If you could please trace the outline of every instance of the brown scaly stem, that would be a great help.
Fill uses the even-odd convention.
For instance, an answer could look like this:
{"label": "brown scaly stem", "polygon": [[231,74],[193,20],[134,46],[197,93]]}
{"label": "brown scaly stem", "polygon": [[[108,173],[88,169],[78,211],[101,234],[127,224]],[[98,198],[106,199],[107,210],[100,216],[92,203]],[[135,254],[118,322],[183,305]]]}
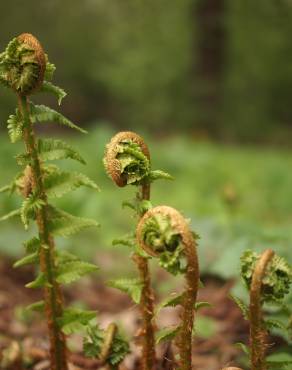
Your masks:
{"label": "brown scaly stem", "polygon": [[[153,303],[154,299],[152,290],[151,285],[151,281],[149,269],[149,265],[147,259],[135,254],[133,259],[136,263],[140,276],[143,286],[141,297],[140,307],[143,320],[143,330],[142,365],[144,370],[152,370],[155,362],[155,351],[154,328],[153,329],[154,310]],[[150,200],[150,184],[146,183],[141,188],[141,194],[142,200]]]}
{"label": "brown scaly stem", "polygon": [[48,203],[43,184],[42,170],[36,147],[34,130],[31,122],[28,99],[25,95],[18,94],[18,100],[19,110],[22,116],[24,123],[23,135],[27,154],[30,156],[31,160],[33,190],[38,194],[39,198],[43,201],[43,205],[36,213],[36,220],[38,228],[41,247],[40,250],[40,261],[41,271],[45,274],[47,281],[44,291],[45,309],[47,318],[50,341],[51,366],[51,370],[68,370],[67,359],[67,354],[65,337],[58,325],[57,318],[62,316],[62,307],[63,297],[59,286],[56,280],[55,257],[55,251],[54,240],[48,229]]}
{"label": "brown scaly stem", "polygon": [[148,219],[157,215],[162,215],[170,218],[173,229],[177,230],[182,239],[182,243],[184,246],[184,252],[187,262],[187,266],[185,275],[186,285],[185,291],[183,297],[181,319],[182,323],[178,334],[177,343],[179,350],[180,357],[179,362],[179,370],[192,370],[192,332],[194,321],[194,307],[196,300],[199,283],[199,267],[195,241],[186,221],[180,213],[171,207],[165,206],[160,206],[151,209],[143,216],[137,228],[137,236],[138,242],[144,250],[153,256],[158,256],[158,253],[153,250],[150,245],[146,245],[143,239],[143,230],[145,223]]}
{"label": "brown scaly stem", "polygon": [[253,273],[250,291],[250,336],[251,358],[251,370],[266,370],[267,368],[265,360],[265,354],[267,346],[266,339],[267,334],[265,329],[263,326],[263,322],[262,303],[261,296],[262,282],[266,272],[267,266],[274,256],[274,250],[269,249],[263,252],[256,265]]}

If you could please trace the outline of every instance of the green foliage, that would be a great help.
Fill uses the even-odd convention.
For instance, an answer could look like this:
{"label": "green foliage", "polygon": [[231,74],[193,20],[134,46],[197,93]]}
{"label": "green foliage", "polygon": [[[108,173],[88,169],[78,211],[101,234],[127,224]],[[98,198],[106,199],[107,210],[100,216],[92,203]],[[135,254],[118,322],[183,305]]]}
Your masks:
{"label": "green foliage", "polygon": [[230,297],[236,304],[240,309],[242,313],[245,320],[249,320],[249,309],[248,307],[243,300],[238,297],[234,296],[235,295],[230,295]]}
{"label": "green foliage", "polygon": [[26,93],[31,91],[34,87],[38,78],[40,70],[40,67],[37,61],[34,51],[28,45],[23,42],[20,42],[16,37],[10,41],[4,52],[0,54],[0,82],[6,87],[10,87],[21,93]]}
{"label": "green foliage", "polygon": [[81,132],[82,133],[86,133],[86,131],[82,129],[78,126],[65,117],[60,113],[50,108],[43,105],[35,105],[31,103],[30,107],[31,113],[31,121],[34,123],[39,122],[37,123],[49,122],[49,121],[58,123],[59,124],[76,130]]}
{"label": "green foliage", "polygon": [[[51,161],[63,159],[69,159],[75,160],[83,164],[86,163],[79,153],[69,145],[62,140],[46,139],[39,139],[37,144],[39,156],[42,161]],[[30,159],[28,155],[25,153],[17,156],[16,158],[19,165],[28,164]]]}
{"label": "green foliage", "polygon": [[67,335],[79,332],[85,329],[96,317],[96,312],[94,311],[87,311],[76,308],[71,307],[65,309],[61,318],[58,318],[58,323],[63,332]]}
{"label": "green foliage", "polygon": [[14,115],[10,115],[7,121],[7,123],[8,132],[10,139],[11,143],[15,143],[18,141],[22,139],[23,131],[23,122],[19,113],[18,109],[16,109],[16,111]]}
{"label": "green foliage", "polygon": [[162,342],[169,341],[173,340],[176,336],[178,333],[180,329],[180,326],[176,326],[178,327],[170,328],[165,328],[156,333],[156,343],[158,344]]}
{"label": "green foliage", "polygon": [[119,160],[120,166],[121,176],[125,178],[127,182],[127,184],[138,185],[149,175],[150,167],[150,163],[148,159],[144,154],[138,144],[130,140],[125,140],[119,143],[117,150],[117,154],[116,158]]}
{"label": "green foliage", "polygon": [[50,217],[49,226],[50,231],[55,235],[67,237],[76,233],[80,231],[85,228],[95,226],[96,228],[99,224],[95,220],[84,218],[77,217],[70,214],[57,208],[51,207],[49,210]]}
{"label": "green foliage", "polygon": [[21,267],[25,265],[31,264],[35,264],[39,262],[39,256],[38,252],[34,252],[34,253],[29,254],[19,260],[14,263],[13,267],[16,268]]}
{"label": "green foliage", "polygon": [[147,219],[143,227],[142,233],[142,237],[146,245],[150,247],[155,253],[158,253],[159,260],[159,264],[164,268],[171,273],[175,275],[181,273],[185,272],[185,264],[183,258],[183,247],[181,244],[181,237],[177,231],[172,227],[171,222],[169,218],[163,215],[156,215],[152,217]]}
{"label": "green foliage", "polygon": [[42,288],[46,286],[48,287],[52,286],[48,283],[46,276],[43,272],[40,272],[35,279],[31,282],[26,284],[24,287],[33,289]]}
{"label": "green foliage", "polygon": [[[272,260],[269,264],[265,275],[263,279],[263,286],[261,294],[263,300],[267,302],[271,302],[275,301],[282,300],[287,293],[289,293],[291,282],[292,284],[292,272],[291,268],[285,260],[279,256],[275,255]],[[250,250],[246,250],[243,254],[241,258],[241,274],[244,281],[249,290],[252,280],[252,276],[256,263],[259,257],[259,255],[254,252]]]}
{"label": "green foliage", "polygon": [[80,279],[80,278],[88,273],[96,271],[98,269],[96,265],[86,262],[82,261],[77,257],[70,253],[66,253],[62,252],[64,253],[59,254],[57,261],[57,275],[56,279],[58,283],[63,284],[68,284]]}
{"label": "green foliage", "polygon": [[120,290],[130,295],[130,296],[135,303],[140,303],[143,286],[142,282],[138,279],[132,278],[134,279],[130,279],[122,278],[123,279],[118,279],[110,281],[108,285],[112,287]]}
{"label": "green foliage", "polygon": [[61,197],[67,193],[72,191],[82,186],[85,186],[94,189],[98,189],[97,185],[91,180],[86,176],[80,173],[67,172],[56,169],[56,170],[52,171],[45,176],[44,181],[44,186],[46,190],[48,197],[57,197],[57,198]]}
{"label": "green foliage", "polygon": [[[83,348],[84,352],[87,357],[98,358],[102,355],[102,349],[108,345],[107,340],[107,330],[100,329],[98,325],[90,325],[87,329],[87,337],[84,338],[83,344]],[[110,344],[110,348],[106,359],[103,359],[106,363],[115,367],[121,362],[130,351],[128,342],[124,339],[122,335],[116,330]]]}
{"label": "green foliage", "polygon": [[58,104],[61,105],[61,103],[64,97],[67,95],[65,91],[59,87],[57,86],[56,86],[50,82],[46,81],[43,82],[43,83],[40,91],[42,92],[49,93],[55,96],[58,100]]}

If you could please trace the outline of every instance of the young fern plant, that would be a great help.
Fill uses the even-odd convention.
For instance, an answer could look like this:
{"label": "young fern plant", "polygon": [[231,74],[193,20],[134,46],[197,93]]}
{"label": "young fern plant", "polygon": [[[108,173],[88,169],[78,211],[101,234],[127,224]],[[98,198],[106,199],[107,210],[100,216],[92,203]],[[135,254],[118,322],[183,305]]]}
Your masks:
{"label": "young fern plant", "polygon": [[264,308],[271,304],[280,306],[284,304],[284,297],[288,294],[292,280],[292,273],[291,266],[282,258],[276,255],[273,250],[267,249],[260,255],[250,250],[245,251],[241,258],[241,276],[249,292],[250,297],[249,308],[240,299],[233,297],[233,298],[242,310],[244,316],[250,323],[250,329],[249,348],[242,347],[248,355],[249,353],[251,370],[263,370],[272,369],[276,370],[285,369],[292,364],[286,361],[282,362],[275,362],[266,360],[266,351],[269,346],[268,341],[268,331],[273,328],[277,328],[283,330],[287,329],[283,323],[277,320],[266,319],[264,315]]}
{"label": "young fern plant", "polygon": [[95,365],[102,366],[106,365],[112,370],[117,370],[120,364],[128,353],[130,352],[128,343],[120,333],[119,333],[117,325],[111,322],[105,330],[103,330],[97,325],[88,325],[87,330],[87,337],[84,338],[83,345],[83,349],[86,356],[89,357],[97,358],[99,362]]}
{"label": "young fern plant", "polygon": [[86,176],[82,174],[62,171],[55,165],[45,163],[50,160],[71,159],[84,164],[85,162],[76,150],[61,140],[45,139],[36,139],[34,124],[51,121],[64,125],[84,133],[84,131],[55,110],[42,105],[35,105],[30,99],[31,95],[38,92],[48,92],[57,97],[60,105],[62,98],[66,95],[63,90],[49,82],[53,76],[55,66],[49,62],[48,58],[39,42],[33,35],[24,33],[10,41],[4,52],[0,54],[0,80],[1,84],[13,90],[17,97],[18,103],[15,113],[8,118],[8,133],[12,143],[22,140],[25,148],[25,152],[17,156],[17,162],[22,168],[11,183],[1,189],[11,194],[16,192],[22,196],[23,200],[20,208],[1,218],[4,220],[14,216],[20,216],[22,222],[27,230],[31,220],[36,222],[39,234],[23,244],[28,254],[22,259],[15,263],[15,268],[28,264],[35,264],[40,266],[40,271],[35,280],[27,284],[28,288],[43,288],[44,294],[44,301],[33,304],[31,308],[39,309],[44,308],[48,325],[50,344],[51,370],[67,370],[68,366],[65,334],[69,334],[77,327],[84,325],[95,317],[95,313],[78,310],[72,308],[64,309],[63,304],[63,297],[60,285],[71,283],[86,273],[96,270],[96,266],[79,260],[76,256],[65,252],[55,252],[54,236],[69,236],[86,227],[97,226],[97,221],[76,217],[50,204],[49,199],[59,197],[81,186],[98,189],[96,184]]}
{"label": "young fern plant", "polygon": [[173,208],[166,206],[158,206],[147,211],[139,223],[137,229],[137,241],[141,248],[150,256],[159,258],[160,265],[173,274],[185,274],[186,286],[185,290],[182,294],[167,300],[162,307],[182,305],[181,324],[177,327],[170,330],[164,330],[157,340],[167,340],[175,338],[179,351],[179,370],[192,370],[192,334],[194,323],[194,312],[196,308],[196,300],[199,284],[199,268],[196,244],[196,235],[190,231],[188,223],[180,213]]}
{"label": "young fern plant", "polygon": [[[120,132],[114,136],[106,147],[104,162],[105,168],[109,176],[117,186],[122,187],[132,185],[138,188],[135,201],[123,203],[133,209],[138,219],[142,217],[146,210],[151,209],[150,196],[150,191],[151,183],[158,179],[171,179],[171,176],[162,171],[155,171],[151,170],[150,153],[148,147],[142,138],[134,132]],[[139,303],[143,323],[143,327],[141,332],[142,340],[142,364],[143,370],[152,370],[155,362],[155,350],[154,327],[153,321],[154,317],[153,299],[153,295],[147,255],[136,245],[135,238],[135,232],[125,238],[113,241],[114,244],[123,244],[131,247],[133,253],[132,258],[138,268],[139,274],[139,279],[122,279],[110,282],[110,285],[130,294],[135,303]]]}

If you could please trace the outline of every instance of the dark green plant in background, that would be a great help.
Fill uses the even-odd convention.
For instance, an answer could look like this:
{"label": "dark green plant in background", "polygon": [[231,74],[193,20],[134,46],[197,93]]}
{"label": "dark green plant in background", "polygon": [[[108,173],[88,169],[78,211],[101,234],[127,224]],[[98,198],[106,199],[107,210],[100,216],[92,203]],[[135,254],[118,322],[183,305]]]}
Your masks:
{"label": "dark green plant in background", "polygon": [[292,281],[292,273],[291,266],[282,258],[276,255],[273,250],[267,249],[260,255],[250,250],[246,250],[241,257],[241,275],[250,295],[249,308],[240,299],[233,297],[241,309],[246,320],[250,321],[250,331],[249,348],[242,344],[240,344],[244,351],[249,355],[251,370],[260,370],[275,369],[273,370],[287,369],[290,364],[291,367],[291,361],[273,361],[266,358],[267,354],[267,350],[270,346],[268,339],[268,333],[270,329],[277,328],[286,331],[290,328],[278,320],[267,318],[265,316],[266,308],[270,305],[274,305],[284,307],[284,298],[289,292]]}
{"label": "dark green plant in background", "polygon": [[186,281],[185,291],[181,294],[166,301],[161,307],[182,305],[181,324],[173,329],[169,330],[163,330],[158,339],[159,341],[176,338],[176,343],[179,349],[179,368],[182,370],[192,370],[192,337],[194,322],[194,312],[196,308],[196,299],[199,286],[199,269],[197,252],[196,247],[196,236],[190,231],[188,223],[180,213],[173,208],[165,206],[158,206],[147,211],[139,223],[137,229],[137,237],[138,243],[142,249],[151,256],[159,258],[160,265],[173,274],[184,274]]}
{"label": "dark green plant in background", "polygon": [[93,311],[84,311],[63,307],[63,296],[60,285],[72,283],[85,274],[98,269],[95,265],[82,261],[77,257],[68,252],[56,251],[54,237],[59,236],[66,237],[90,226],[98,226],[97,221],[76,217],[53,206],[49,202],[51,198],[57,198],[84,185],[97,191],[97,185],[84,174],[61,171],[56,165],[46,164],[47,161],[70,158],[84,164],[84,161],[77,151],[61,140],[43,139],[37,139],[35,133],[35,124],[51,121],[64,125],[84,133],[84,131],[62,115],[54,110],[42,105],[36,105],[30,100],[30,96],[37,92],[46,92],[51,93],[57,97],[60,105],[62,98],[66,95],[63,90],[48,81],[52,79],[55,68],[49,61],[41,45],[35,37],[30,34],[21,34],[10,42],[4,52],[0,54],[0,81],[4,86],[13,90],[18,99],[18,106],[14,114],[9,117],[7,126],[10,139],[12,143],[23,140],[25,151],[16,157],[17,162],[22,168],[11,183],[1,189],[2,192],[19,193],[23,198],[21,207],[2,217],[2,221],[18,215],[27,230],[31,220],[36,222],[39,235],[24,243],[27,255],[15,263],[15,267],[31,264],[39,266],[40,270],[35,280],[27,284],[27,288],[43,288],[44,294],[44,300],[31,306],[36,309],[44,307],[48,326],[50,342],[50,357],[52,370],[66,370],[68,366],[65,334],[69,334],[94,319],[96,315]]}
{"label": "dark green plant in background", "polygon": [[[119,187],[123,187],[127,185],[133,185],[139,188],[134,202],[126,202],[123,204],[133,209],[137,218],[141,218],[146,211],[151,208],[150,197],[150,186],[153,181],[159,179],[171,179],[171,176],[162,171],[153,171],[151,167],[149,150],[143,139],[135,133],[131,132],[120,132],[112,138],[106,148],[104,163],[107,172],[110,177]],[[114,244],[121,244],[130,246],[131,250],[132,258],[136,265],[140,275],[138,279],[122,279],[110,282],[111,286],[115,287],[130,294],[134,302],[139,304],[143,321],[141,334],[142,340],[142,366],[144,370],[151,370],[155,362],[154,322],[153,294],[151,286],[151,280],[148,263],[148,258],[135,242],[135,232],[125,238],[114,241]]]}

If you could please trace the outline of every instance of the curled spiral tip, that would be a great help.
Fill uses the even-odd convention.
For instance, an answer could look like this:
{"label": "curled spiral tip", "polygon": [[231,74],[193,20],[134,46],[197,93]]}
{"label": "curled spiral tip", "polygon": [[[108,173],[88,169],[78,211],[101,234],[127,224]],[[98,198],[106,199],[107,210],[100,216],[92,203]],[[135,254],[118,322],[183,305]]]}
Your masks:
{"label": "curled spiral tip", "polygon": [[46,68],[46,57],[42,47],[38,40],[32,35],[28,33],[23,33],[9,42],[4,52],[0,54],[0,61],[1,65],[0,76],[0,80],[6,87],[10,87],[19,95],[25,96],[29,95],[39,88],[40,88],[43,82]]}
{"label": "curled spiral tip", "polygon": [[40,88],[43,82],[46,68],[46,57],[42,46],[38,40],[32,34],[28,33],[23,33],[17,37],[18,41],[26,45],[35,52],[33,57],[38,69],[37,73],[31,78],[32,83],[27,85],[23,87],[23,93],[27,95]]}
{"label": "curled spiral tip", "polygon": [[120,143],[127,141],[131,141],[137,144],[140,148],[143,154],[150,160],[150,153],[148,147],[144,141],[142,137],[135,133],[128,131],[120,132],[115,135],[106,146],[105,154],[104,159],[105,168],[109,176],[119,187],[123,187],[127,185],[127,179],[122,175],[121,170],[121,166],[119,160],[117,159],[118,151],[118,147]]}
{"label": "curled spiral tip", "polygon": [[150,255],[154,257],[158,257],[159,253],[153,249],[153,246],[148,244],[145,239],[144,234],[144,229],[148,220],[156,216],[160,215],[169,218],[172,228],[180,235],[183,245],[187,248],[190,246],[193,246],[194,241],[193,236],[189,228],[188,222],[186,220],[177,210],[171,207],[167,206],[157,206],[147,211],[141,219],[137,227],[137,240],[140,246]]}

